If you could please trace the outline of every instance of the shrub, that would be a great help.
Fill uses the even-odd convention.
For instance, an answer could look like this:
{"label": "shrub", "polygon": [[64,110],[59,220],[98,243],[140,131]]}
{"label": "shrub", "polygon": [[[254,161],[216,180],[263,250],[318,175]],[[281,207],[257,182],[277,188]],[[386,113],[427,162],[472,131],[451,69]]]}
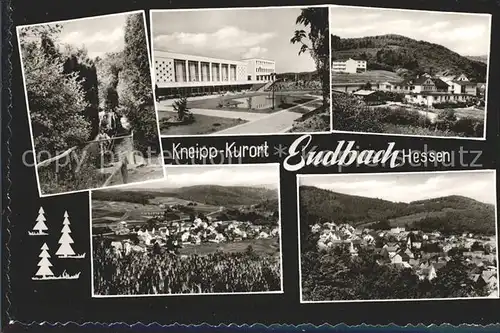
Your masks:
{"label": "shrub", "polygon": [[464,117],[455,121],[451,128],[451,130],[458,133],[462,133],[466,136],[481,137],[483,136],[484,125],[484,121],[482,120],[468,117]]}
{"label": "shrub", "polygon": [[400,107],[396,108],[390,108],[386,107],[384,108],[377,108],[377,112],[379,113],[378,118],[381,122],[394,124],[399,125],[407,125],[422,126],[424,127],[430,123],[427,117],[414,110],[409,110]]}

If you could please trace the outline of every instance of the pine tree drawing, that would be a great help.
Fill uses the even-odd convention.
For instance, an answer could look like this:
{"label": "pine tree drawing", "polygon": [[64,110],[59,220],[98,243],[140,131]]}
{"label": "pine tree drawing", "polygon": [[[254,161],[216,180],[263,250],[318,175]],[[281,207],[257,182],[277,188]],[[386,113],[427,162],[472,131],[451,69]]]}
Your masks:
{"label": "pine tree drawing", "polygon": [[63,227],[61,231],[62,234],[58,242],[60,246],[56,253],[59,258],[84,258],[85,254],[76,255],[71,245],[71,244],[75,243],[74,242],[70,235],[71,231],[70,226],[69,228],[70,223],[69,218],[67,211],[65,211],[64,216]]}
{"label": "pine tree drawing", "polygon": [[70,223],[67,212],[65,210],[64,216],[63,227],[61,232],[62,234],[58,242],[60,245],[59,249],[57,250],[56,255],[60,257],[66,257],[70,256],[75,255],[75,254],[72,248],[71,244],[75,243],[74,242],[70,235],[71,231],[69,227]]}
{"label": "pine tree drawing", "polygon": [[33,229],[34,230],[27,233],[31,236],[45,235],[49,235],[44,231],[48,230],[48,228],[45,223],[46,220],[44,215],[45,213],[43,209],[43,207],[40,207],[38,214],[39,214],[36,220],[37,222],[33,228]]}
{"label": "pine tree drawing", "polygon": [[45,242],[41,248],[42,251],[39,256],[41,259],[37,265],[39,268],[35,275],[40,279],[44,279],[48,277],[53,277],[54,275],[50,268],[52,265],[48,258],[52,257],[50,256],[48,252],[49,249]]}

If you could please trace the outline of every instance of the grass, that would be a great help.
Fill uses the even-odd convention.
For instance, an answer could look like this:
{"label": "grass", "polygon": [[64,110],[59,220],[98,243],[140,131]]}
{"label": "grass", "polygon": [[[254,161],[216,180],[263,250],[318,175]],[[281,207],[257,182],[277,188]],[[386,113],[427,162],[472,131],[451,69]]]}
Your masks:
{"label": "grass", "polygon": [[216,252],[218,250],[228,253],[244,252],[250,244],[256,254],[275,254],[279,253],[279,243],[276,238],[269,238],[267,239],[260,239],[244,240],[236,242],[220,243],[204,243],[197,245],[185,245],[179,251],[181,255],[190,255],[195,254],[202,255]]}
{"label": "grass", "polygon": [[216,132],[242,124],[247,122],[244,120],[210,116],[196,114],[194,122],[188,125],[168,126],[161,125],[161,118],[174,116],[176,112],[166,111],[159,111],[160,121],[160,127],[161,135],[191,135],[208,134]]}
{"label": "grass", "polygon": [[378,81],[402,81],[402,78],[397,74],[393,72],[382,70],[373,70],[371,71],[367,71],[363,73],[357,73],[353,74],[345,73],[332,73],[332,83],[361,83],[370,82],[374,83]]}
{"label": "grass", "polygon": [[456,116],[460,118],[467,117],[473,118],[480,119],[484,120],[485,116],[485,110],[474,108],[454,108]]}
{"label": "grass", "polygon": [[448,131],[433,130],[426,128],[414,126],[404,125],[399,125],[384,123],[382,125],[384,129],[383,133],[394,134],[418,135],[431,136],[457,137],[462,135],[454,132]]}

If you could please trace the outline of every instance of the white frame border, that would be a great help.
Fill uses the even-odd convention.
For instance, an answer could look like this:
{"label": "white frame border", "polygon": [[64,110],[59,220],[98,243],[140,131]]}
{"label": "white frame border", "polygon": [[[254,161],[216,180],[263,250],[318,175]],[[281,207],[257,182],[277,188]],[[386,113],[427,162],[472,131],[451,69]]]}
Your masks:
{"label": "white frame border", "polygon": [[[328,10],[328,22],[329,40],[331,40],[330,36],[329,7],[328,3],[321,5],[309,5],[277,6],[244,7],[218,8],[203,8],[181,9],[150,9],[149,12],[151,32],[150,36],[151,40],[152,56],[152,62],[154,65],[154,41],[153,32],[154,28],[153,23],[153,13],[170,12],[182,12],[205,11],[225,11],[248,10],[280,9],[289,9],[294,8],[298,9],[315,8],[324,8]],[[184,135],[162,135],[160,129],[160,136],[162,139],[196,137],[239,137],[246,136],[281,135],[286,135],[290,136],[294,135],[315,134],[331,134],[333,127],[333,118],[331,98],[329,107],[330,113],[330,131],[308,132],[295,132],[273,133],[248,133],[226,134],[215,132],[207,134],[200,134],[192,135],[188,134]],[[329,74],[330,80],[330,97],[331,95],[331,70]],[[330,61],[329,70],[331,66],[331,49],[329,48],[330,53],[329,56]],[[246,124],[246,123],[227,128],[229,129]],[[158,115],[157,105],[155,101],[155,110]],[[268,114],[268,116],[274,115],[276,112]],[[220,118],[224,118],[222,113]],[[154,71],[152,67],[152,76]],[[152,83],[156,84],[156,80]],[[288,128],[285,130],[289,130],[292,128]]]}
{"label": "white frame border", "polygon": [[479,172],[488,173],[492,172],[495,192],[494,195],[495,199],[495,233],[496,243],[497,279],[497,293],[500,293],[500,284],[498,281],[500,275],[499,270],[500,265],[499,261],[498,236],[498,205],[496,169],[479,169],[475,170],[436,171],[412,172],[361,173],[335,174],[296,174],[297,206],[298,248],[299,282],[299,296],[301,304],[314,304],[337,303],[359,303],[399,302],[441,301],[468,300],[482,300],[487,299],[498,300],[500,296],[494,297],[485,296],[481,297],[465,297],[443,298],[400,299],[369,299],[359,300],[355,299],[351,300],[335,300],[307,301],[303,300],[302,283],[301,239],[300,236],[301,233],[300,218],[300,178],[323,176],[340,177],[356,177],[382,175],[397,175],[420,174],[467,173],[475,173]]}
{"label": "white frame border", "polygon": [[[16,33],[21,71],[25,98],[25,102],[28,119],[29,131],[32,149],[33,161],[37,183],[38,194],[40,198],[57,196],[67,194],[87,192],[92,190],[114,188],[151,181],[147,180],[139,181],[126,184],[120,184],[96,188],[92,188],[70,191],[57,193],[43,194],[41,190],[38,168],[37,154],[35,150],[29,102],[27,92],[21,44],[19,33],[22,28],[24,28],[45,25],[49,25],[79,21],[96,19],[100,18],[125,15],[142,14],[146,44],[148,55],[148,59],[150,70],[151,85],[153,101],[155,101],[155,94],[153,82],[152,65],[152,55],[149,44],[146,19],[145,10],[126,11],[125,12],[101,15],[79,18],[47,22],[25,25],[16,26]],[[155,114],[160,151],[158,156],[159,164],[162,168],[164,177],[155,179],[156,180],[166,179],[167,174],[166,174],[162,142],[160,132],[158,113],[156,111],[156,106],[153,107]]]}
{"label": "white frame border", "polygon": [[[492,25],[492,13],[478,13],[458,12],[434,10],[423,10],[399,8],[386,8],[366,6],[338,5],[329,5],[329,24],[332,22],[330,17],[332,8],[355,8],[388,11],[411,12],[421,12],[439,14],[449,14],[469,16],[484,16],[489,17],[488,23],[489,27],[488,31],[489,35],[489,39],[486,69],[486,80],[484,116],[483,135],[482,137],[469,137],[447,136],[416,135],[404,134],[379,133],[375,132],[358,132],[339,130],[334,130],[333,117],[333,103],[331,103],[332,115],[331,114],[332,124],[332,133],[349,134],[360,134],[404,137],[421,138],[446,139],[474,140],[475,141],[485,141],[486,139],[488,106],[489,78],[491,61]],[[331,74],[330,92],[333,96],[333,88],[332,90],[333,79]],[[330,47],[330,58],[332,55],[332,51]],[[331,25],[329,25],[329,31],[330,31]]]}
{"label": "white frame border", "polygon": [[[280,290],[270,291],[241,292],[227,293],[188,293],[166,294],[149,294],[127,295],[103,295],[95,294],[94,290],[93,247],[92,220],[92,191],[89,191],[89,221],[90,243],[90,262],[91,298],[98,298],[102,299],[115,298],[136,298],[159,297],[172,297],[195,296],[221,296],[244,295],[284,294],[283,273],[283,258],[282,235],[282,221],[281,198],[281,171],[279,163],[262,163],[261,165],[274,166],[277,170],[277,190],[278,200],[279,222],[279,233],[280,269]],[[230,166],[231,167],[253,167],[256,165],[250,164],[230,164],[228,165],[184,165],[166,166],[165,169],[170,168],[194,168],[213,167],[217,168]],[[149,181],[151,182],[165,181],[164,178],[159,180]],[[107,188],[101,190],[109,190]]]}

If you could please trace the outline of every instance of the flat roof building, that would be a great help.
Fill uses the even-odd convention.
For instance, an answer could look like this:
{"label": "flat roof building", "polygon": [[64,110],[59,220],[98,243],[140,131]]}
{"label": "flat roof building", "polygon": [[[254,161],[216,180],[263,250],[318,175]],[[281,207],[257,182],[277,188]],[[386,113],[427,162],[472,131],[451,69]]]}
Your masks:
{"label": "flat roof building", "polygon": [[259,59],[255,58],[240,60],[241,61],[169,52],[156,50],[153,52],[154,64],[155,84],[159,89],[166,88],[179,88],[219,86],[228,86],[251,85],[257,83],[263,83],[270,82],[275,71],[275,62],[271,60]]}

